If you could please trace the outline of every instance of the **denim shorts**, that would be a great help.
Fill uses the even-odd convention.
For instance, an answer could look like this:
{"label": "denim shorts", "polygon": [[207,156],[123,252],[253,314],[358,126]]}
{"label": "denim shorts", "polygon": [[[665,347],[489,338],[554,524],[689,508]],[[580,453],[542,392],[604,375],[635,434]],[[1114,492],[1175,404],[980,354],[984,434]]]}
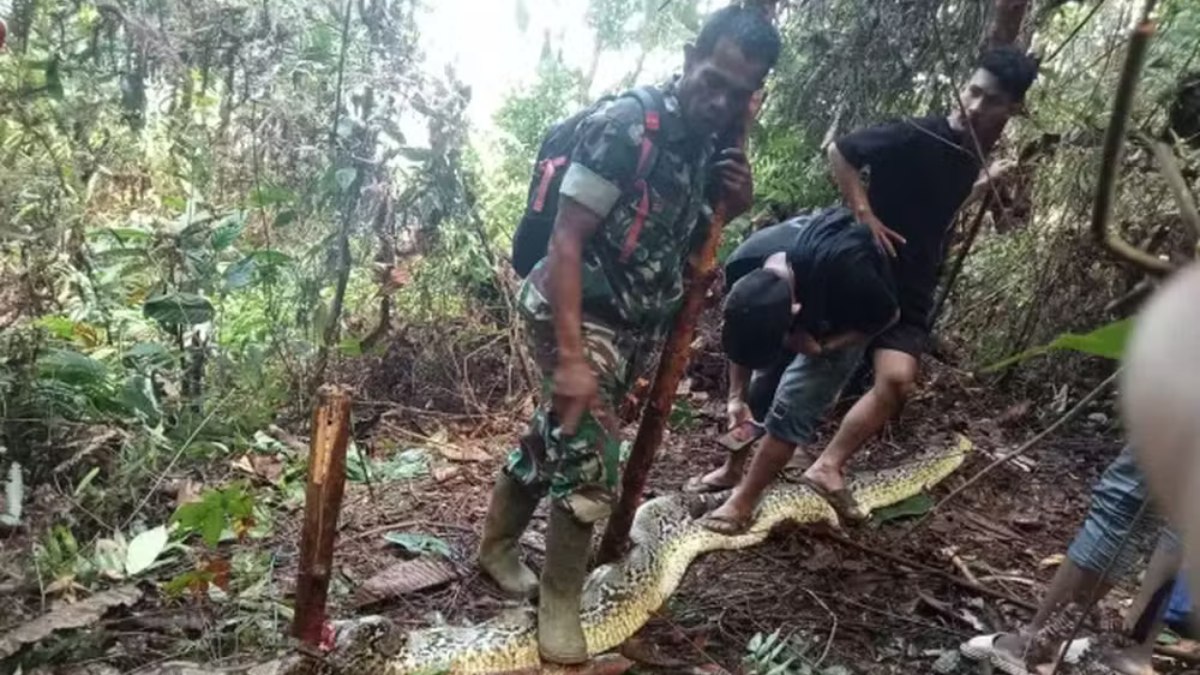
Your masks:
{"label": "denim shorts", "polygon": [[[1163,521],[1151,507],[1143,508],[1149,496],[1144,476],[1136,464],[1131,447],[1126,446],[1106,469],[1093,489],[1091,502],[1085,521],[1069,547],[1067,555],[1078,567],[1099,573],[1105,571],[1115,556],[1120,556],[1112,567],[1110,578],[1119,579],[1127,575],[1139,557],[1149,550],[1156,536],[1162,545],[1179,546],[1178,536],[1163,525]],[[1123,548],[1121,542],[1127,539]]]}
{"label": "denim shorts", "polygon": [[854,345],[816,356],[787,355],[770,368],[754,372],[749,388],[748,403],[754,419],[764,424],[767,432],[773,437],[798,445],[811,443],[815,438],[815,431],[823,414],[834,402],[864,354],[864,345]]}

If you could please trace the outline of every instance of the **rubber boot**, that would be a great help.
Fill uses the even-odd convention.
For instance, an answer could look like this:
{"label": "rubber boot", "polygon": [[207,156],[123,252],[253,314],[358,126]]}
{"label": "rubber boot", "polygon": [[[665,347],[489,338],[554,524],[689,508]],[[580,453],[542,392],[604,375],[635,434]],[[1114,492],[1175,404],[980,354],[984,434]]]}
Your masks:
{"label": "rubber boot", "polygon": [[507,595],[522,598],[534,598],[538,591],[538,578],[522,560],[519,539],[529,523],[539,500],[515,480],[502,471],[495,482],[478,554],[480,567]]}
{"label": "rubber boot", "polygon": [[551,507],[547,537],[545,563],[542,574],[538,615],[538,640],[540,657],[546,662],[565,665],[581,664],[588,660],[587,646],[581,623],[580,611],[582,590],[587,574],[587,565],[593,525],[580,523],[568,510],[556,504]]}

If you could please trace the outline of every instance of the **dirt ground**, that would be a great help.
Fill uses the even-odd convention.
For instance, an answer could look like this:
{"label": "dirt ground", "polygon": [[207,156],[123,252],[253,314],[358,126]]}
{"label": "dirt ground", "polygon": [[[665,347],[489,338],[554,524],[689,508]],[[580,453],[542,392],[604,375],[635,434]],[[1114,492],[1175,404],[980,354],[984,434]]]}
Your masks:
{"label": "dirt ground", "polygon": [[[626,655],[659,672],[689,672],[712,665],[737,673],[751,636],[779,631],[803,635],[819,649],[825,664],[840,664],[862,673],[926,673],[937,656],[975,634],[1013,628],[1029,616],[1027,609],[990,597],[981,597],[939,577],[905,567],[872,552],[884,552],[961,577],[968,574],[990,589],[1035,604],[1086,511],[1090,487],[1121,445],[1102,402],[1095,413],[1036,446],[1023,461],[1000,467],[940,510],[923,528],[913,530],[914,519],[832,533],[786,527],[756,549],[711,554],[694,564],[676,595],[626,648]],[[479,621],[511,606],[472,564],[493,477],[527,410],[500,417],[442,421],[474,429],[476,446],[487,451],[486,461],[450,463],[433,477],[372,494],[364,487],[355,487],[347,497],[339,559],[349,580],[364,580],[396,561],[395,548],[382,541],[380,531],[401,530],[435,534],[451,544],[460,578],[439,588],[363,609],[408,626]],[[1054,410],[1039,415],[1026,404],[1012,404],[963,373],[931,360],[921,392],[898,420],[854,462],[854,469],[887,467],[924,450],[952,442],[952,431],[967,434],[978,451],[932,495],[939,499],[1003,453],[1016,447],[1055,418]],[[692,404],[700,412],[688,430],[670,433],[651,476],[651,495],[677,490],[688,477],[707,471],[722,459],[713,439],[721,432],[719,359],[711,352],[693,366]],[[1115,626],[1136,582],[1128,580],[1102,603],[1103,624]],[[542,556],[543,507],[524,541],[526,554],[537,568]],[[379,425],[372,438],[388,438],[399,419]],[[827,424],[817,448],[827,441],[833,428]],[[344,615],[360,611],[351,604],[338,608]],[[831,419],[849,407],[844,401]]]}
{"label": "dirt ground", "polygon": [[[1018,604],[979,595],[928,571],[898,564],[896,557],[961,578],[968,577],[1021,603],[1036,604],[1083,516],[1092,484],[1121,447],[1110,401],[1099,401],[1094,410],[1037,445],[1022,461],[1005,464],[954,499],[917,530],[913,518],[834,533],[791,527],[775,532],[767,543],[749,550],[713,553],[696,562],[669,603],[623,650],[639,664],[637,672],[739,672],[751,637],[778,631],[805,639],[824,666],[840,665],[858,673],[927,673],[936,659],[974,634],[1014,628],[1030,614]],[[343,505],[330,610],[336,619],[378,613],[405,627],[480,621],[512,606],[478,571],[473,561],[493,478],[532,408],[529,399],[495,407],[506,387],[480,388],[474,411],[444,385],[432,406],[413,396],[409,362],[392,363],[404,377],[389,374],[388,357],[352,372],[362,394],[355,413],[358,444],[370,455],[385,456],[399,448],[427,447],[436,458],[429,476],[380,485],[349,484]],[[1062,413],[1052,404],[1032,405],[938,361],[927,359],[920,392],[895,423],[854,461],[854,470],[892,466],[922,451],[952,443],[954,432],[968,435],[977,449],[963,467],[934,491],[935,499],[946,495],[1002,453],[1016,448]],[[212,653],[212,665],[255,659],[261,646],[212,638],[239,616],[194,599],[168,601],[151,588],[133,612],[105,622],[109,662],[143,666],[183,655],[194,660],[198,643]],[[690,371],[689,421],[669,432],[651,477],[650,494],[676,491],[688,478],[713,468],[723,457],[713,439],[722,431],[723,364],[712,348],[702,348]],[[390,531],[432,535],[449,544],[454,580],[383,602],[364,604],[353,589],[404,558],[383,536]],[[270,538],[238,545],[270,551],[269,582],[287,603],[295,581],[300,510],[277,513]],[[1126,580],[1102,603],[1100,625],[1116,626],[1137,580]],[[522,543],[535,569],[543,560],[544,504]],[[514,377],[501,358],[478,359],[482,380]],[[11,616],[37,616],[36,602],[0,601]],[[823,447],[833,428],[830,420],[815,448]],[[1072,401],[1090,385],[1073,383]],[[835,421],[850,403],[844,400],[829,418]],[[30,542],[7,541],[9,554]],[[286,624],[276,616],[267,630]],[[1162,673],[1178,667],[1163,660]],[[978,673],[964,664],[957,673]]]}

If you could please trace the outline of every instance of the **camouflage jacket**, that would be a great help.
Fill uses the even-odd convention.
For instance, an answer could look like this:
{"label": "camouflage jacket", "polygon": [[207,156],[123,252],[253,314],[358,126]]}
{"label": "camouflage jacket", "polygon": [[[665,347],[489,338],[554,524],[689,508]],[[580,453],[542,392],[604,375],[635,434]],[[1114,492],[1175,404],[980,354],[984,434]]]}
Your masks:
{"label": "camouflage jacket", "polygon": [[[629,199],[628,186],[636,174],[645,128],[645,112],[636,97],[619,97],[580,123],[577,143],[559,192],[605,218],[583,252],[582,307],[584,314],[619,328],[629,328],[657,336],[679,305],[682,295],[682,272],[702,213],[709,211],[704,196],[709,161],[712,154],[712,139],[697,139],[687,134],[672,83],[660,88],[663,99],[660,128],[652,137],[658,155],[647,181],[649,188],[649,216],[636,228],[638,199]],[[546,274],[533,273],[531,277],[544,287]]]}

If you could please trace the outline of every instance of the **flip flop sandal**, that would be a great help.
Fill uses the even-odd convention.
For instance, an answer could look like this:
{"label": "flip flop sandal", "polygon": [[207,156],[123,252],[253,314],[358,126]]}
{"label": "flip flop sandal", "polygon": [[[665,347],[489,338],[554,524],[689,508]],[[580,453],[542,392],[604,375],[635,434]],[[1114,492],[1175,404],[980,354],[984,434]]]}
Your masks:
{"label": "flip flop sandal", "polygon": [[700,525],[705,528],[722,535],[729,536],[735,536],[743,534],[749,530],[753,517],[741,518],[733,518],[725,516],[720,516],[709,514],[700,519]]}
{"label": "flip flop sandal", "polygon": [[[995,647],[995,642],[1000,633],[994,633],[975,637],[960,645],[959,650],[965,657],[975,661],[989,661],[994,666],[1009,675],[1027,675],[1028,673],[1023,664],[1001,654]],[[1076,664],[1082,655],[1089,649],[1091,642],[1090,638],[1078,638],[1070,643],[1064,661],[1069,664]]]}
{"label": "flip flop sandal", "polygon": [[704,482],[702,477],[692,477],[687,481],[683,487],[683,492],[691,494],[708,494],[724,492],[734,489],[735,485],[731,485],[727,486]]}
{"label": "flip flop sandal", "polygon": [[850,523],[860,523],[866,521],[869,515],[863,512],[862,508],[857,502],[850,491],[845,488],[831,491],[809,478],[801,476],[798,481],[812,489],[832,506],[842,521]]}

